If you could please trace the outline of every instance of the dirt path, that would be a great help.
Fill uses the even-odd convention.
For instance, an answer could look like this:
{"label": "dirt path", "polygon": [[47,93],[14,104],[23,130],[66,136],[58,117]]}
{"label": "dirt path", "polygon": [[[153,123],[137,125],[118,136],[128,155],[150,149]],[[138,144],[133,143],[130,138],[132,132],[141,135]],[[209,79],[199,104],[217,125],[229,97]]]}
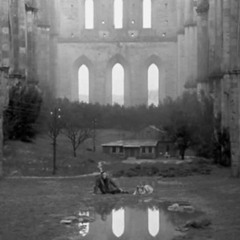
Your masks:
{"label": "dirt path", "polygon": [[[0,182],[0,240],[52,240],[63,239],[67,230],[59,224],[60,218],[74,214],[81,206],[92,204],[100,198],[103,200],[101,196],[96,196],[92,195],[92,188],[94,181],[93,177],[88,178],[70,179],[5,179]],[[155,191],[152,197],[159,200],[167,200],[173,202],[185,201],[189,202],[195,207],[204,211],[206,215],[213,222],[209,229],[192,231],[185,239],[191,239],[198,240],[203,239],[226,240],[238,240],[240,235],[240,179],[232,179],[228,170],[218,169],[208,176],[195,176],[183,178],[160,179],[154,178],[146,178],[142,179],[136,178],[123,178],[117,179],[120,185],[131,190],[142,180],[154,186]],[[109,196],[106,202],[111,198],[115,198],[120,196]]]}

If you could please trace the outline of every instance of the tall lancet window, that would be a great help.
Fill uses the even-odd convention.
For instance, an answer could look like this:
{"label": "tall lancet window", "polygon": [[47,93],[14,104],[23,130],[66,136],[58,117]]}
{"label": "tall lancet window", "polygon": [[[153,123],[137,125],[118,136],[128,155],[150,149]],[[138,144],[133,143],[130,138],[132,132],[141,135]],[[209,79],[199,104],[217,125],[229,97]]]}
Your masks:
{"label": "tall lancet window", "polygon": [[78,88],[79,98],[79,102],[82,102],[89,103],[89,70],[86,65],[82,65],[79,69],[78,74]]}
{"label": "tall lancet window", "polygon": [[151,1],[153,0],[143,0],[143,28],[151,28],[152,23],[151,19],[152,21],[152,3]]}
{"label": "tall lancet window", "polygon": [[159,102],[159,71],[158,67],[154,64],[151,64],[148,69],[148,105],[153,105],[158,106]]}
{"label": "tall lancet window", "polygon": [[148,229],[149,233],[152,237],[156,237],[158,234],[160,230],[160,214],[159,209],[153,208],[154,209],[148,208]]}
{"label": "tall lancet window", "polygon": [[114,27],[117,29],[121,29],[123,26],[123,0],[114,0]]}
{"label": "tall lancet window", "polygon": [[88,29],[93,29],[94,27],[94,4],[93,0],[85,0],[85,28]]}
{"label": "tall lancet window", "polygon": [[124,105],[124,69],[121,64],[117,63],[118,64],[115,64],[112,70],[112,102],[113,106],[115,104]]}
{"label": "tall lancet window", "polygon": [[122,208],[121,208],[117,210],[113,209],[112,212],[112,230],[114,234],[117,238],[119,238],[124,234],[125,226],[125,210]]}

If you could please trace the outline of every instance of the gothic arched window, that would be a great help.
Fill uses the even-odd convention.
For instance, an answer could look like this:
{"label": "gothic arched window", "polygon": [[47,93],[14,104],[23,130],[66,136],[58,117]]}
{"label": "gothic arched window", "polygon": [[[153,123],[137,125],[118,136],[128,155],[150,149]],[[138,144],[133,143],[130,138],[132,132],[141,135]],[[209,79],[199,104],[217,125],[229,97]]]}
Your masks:
{"label": "gothic arched window", "polygon": [[119,29],[121,29],[123,26],[123,0],[114,0],[114,28]]}
{"label": "gothic arched window", "polygon": [[89,70],[87,66],[86,65],[82,65],[79,69],[78,74],[78,86],[79,100],[80,102],[84,102],[89,103]]}
{"label": "gothic arched window", "polygon": [[152,104],[156,106],[159,104],[159,70],[156,64],[151,64],[148,69],[148,105],[152,105]]}
{"label": "gothic arched window", "polygon": [[85,28],[88,29],[93,29],[94,27],[94,4],[93,0],[85,0]]}
{"label": "gothic arched window", "polygon": [[151,28],[152,10],[152,3],[151,1],[153,0],[143,0],[143,28]]}
{"label": "gothic arched window", "polygon": [[112,70],[112,104],[116,104],[123,105],[124,103],[124,69],[121,64],[117,63],[118,64],[115,64]]}

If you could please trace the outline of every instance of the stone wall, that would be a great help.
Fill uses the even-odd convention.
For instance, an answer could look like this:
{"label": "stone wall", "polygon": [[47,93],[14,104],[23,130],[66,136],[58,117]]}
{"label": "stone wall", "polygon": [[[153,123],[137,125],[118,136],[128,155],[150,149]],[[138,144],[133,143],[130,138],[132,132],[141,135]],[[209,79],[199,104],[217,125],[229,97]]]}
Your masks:
{"label": "stone wall", "polygon": [[[240,141],[240,128],[239,123],[240,113],[239,111],[240,103],[239,93],[240,89],[239,80],[240,66],[239,62],[240,34],[240,2],[237,0],[198,0],[198,7],[199,21],[198,25],[199,37],[199,48],[198,55],[199,59],[198,63],[199,73],[198,85],[202,86],[202,89],[213,98],[214,104],[214,113],[215,117],[220,116],[222,129],[228,129],[230,133],[232,172],[233,176],[240,176],[240,151],[239,147]],[[205,81],[202,81],[204,76]]]}
{"label": "stone wall", "polygon": [[[114,29],[114,23],[113,0],[107,3],[103,0],[94,1],[94,29],[85,29],[85,15],[84,0],[55,0],[55,8],[57,25],[56,29],[58,34],[56,55],[58,60],[55,67],[56,95],[59,97],[66,97],[72,100],[78,100],[78,82],[77,69],[83,64],[87,65],[90,71],[90,102],[98,102],[102,104],[111,104],[111,79],[110,75],[111,69],[115,63],[119,63],[126,67],[125,82],[124,101],[126,106],[142,104],[147,104],[147,71],[150,64],[155,63],[159,69],[159,97],[161,101],[167,96],[175,98],[184,92],[186,83],[190,81],[191,85],[196,84],[197,72],[197,38],[196,17],[194,11],[195,8],[193,0],[180,1],[178,0],[172,0],[168,1],[164,0],[152,0],[152,27],[147,29],[142,27],[142,1],[138,0],[123,1],[123,29]],[[179,24],[179,18],[183,18]]]}

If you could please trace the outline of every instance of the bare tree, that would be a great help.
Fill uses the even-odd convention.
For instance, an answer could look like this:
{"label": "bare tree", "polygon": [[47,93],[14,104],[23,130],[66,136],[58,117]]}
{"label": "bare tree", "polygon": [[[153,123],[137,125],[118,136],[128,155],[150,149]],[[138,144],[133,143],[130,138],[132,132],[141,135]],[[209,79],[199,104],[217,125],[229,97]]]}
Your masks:
{"label": "bare tree", "polygon": [[72,124],[67,124],[65,128],[64,134],[67,136],[70,141],[72,145],[73,151],[73,156],[76,157],[77,157],[77,150],[80,145],[87,139],[91,136],[91,129],[87,128],[83,128],[71,125]]}

